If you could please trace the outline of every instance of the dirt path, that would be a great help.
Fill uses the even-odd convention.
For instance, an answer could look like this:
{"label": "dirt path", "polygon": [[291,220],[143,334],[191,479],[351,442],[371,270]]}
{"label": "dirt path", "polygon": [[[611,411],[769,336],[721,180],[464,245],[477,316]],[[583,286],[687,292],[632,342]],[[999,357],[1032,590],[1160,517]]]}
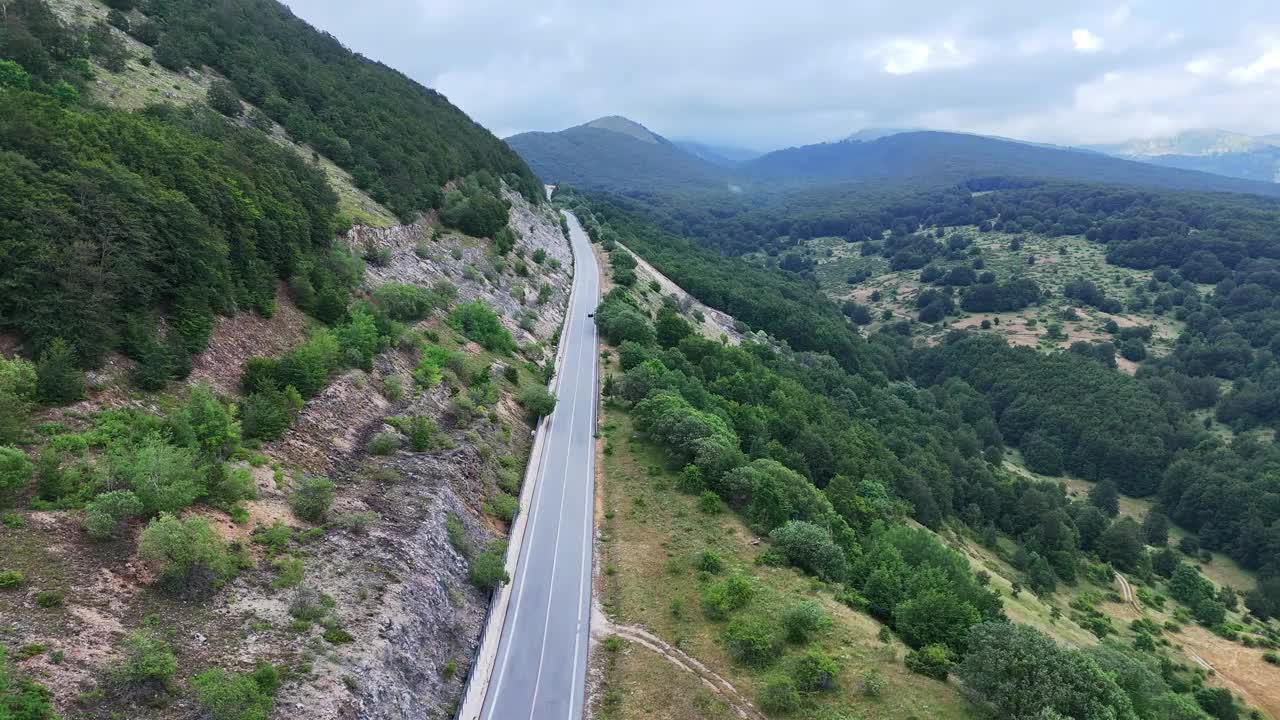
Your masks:
{"label": "dirt path", "polygon": [[766,720],[764,716],[728,681],[692,657],[638,626],[615,624],[609,620],[597,603],[593,603],[593,614],[590,632],[597,643],[614,634],[634,644],[648,649],[682,670],[698,677],[705,686],[726,701],[737,717],[743,720]]}
{"label": "dirt path", "polygon": [[[1136,600],[1135,594],[1130,583],[1118,571],[1113,573],[1121,588],[1124,600],[1140,613],[1142,612]],[[1184,645],[1183,649],[1197,665],[1208,671],[1217,673],[1216,669],[1207,661],[1189,648]],[[1224,681],[1238,691],[1244,693],[1242,689],[1228,678],[1222,677]]]}
{"label": "dirt path", "polygon": [[1114,576],[1120,585],[1122,592],[1125,601],[1132,606],[1134,610],[1141,614],[1142,611],[1137,602],[1135,594],[1130,584],[1125,577],[1118,572],[1114,572]]}

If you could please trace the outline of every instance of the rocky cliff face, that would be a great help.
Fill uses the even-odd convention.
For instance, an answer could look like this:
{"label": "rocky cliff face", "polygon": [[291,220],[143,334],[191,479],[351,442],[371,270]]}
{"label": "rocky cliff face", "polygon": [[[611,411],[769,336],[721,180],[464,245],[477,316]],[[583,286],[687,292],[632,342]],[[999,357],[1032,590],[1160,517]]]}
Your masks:
{"label": "rocky cliff face", "polygon": [[[210,599],[195,604],[172,600],[148,588],[153,579],[128,540],[96,544],[82,532],[78,511],[54,510],[24,514],[21,526],[0,526],[0,566],[26,570],[28,591],[0,598],[0,642],[11,648],[44,646],[51,652],[18,660],[20,668],[49,687],[63,715],[80,717],[191,718],[199,714],[188,682],[192,674],[215,666],[243,672],[266,660],[286,670],[273,718],[450,718],[477,644],[489,597],[468,581],[469,559],[506,533],[505,524],[483,510],[501,478],[522,477],[531,430],[503,368],[513,365],[523,385],[540,381],[533,364],[549,359],[566,306],[572,255],[553,208],[531,206],[512,193],[511,228],[520,235],[515,251],[500,259],[489,252],[489,242],[434,227],[430,218],[410,226],[352,229],[347,242],[380,258],[366,270],[366,291],[388,282],[433,286],[445,280],[456,285],[460,301],[480,299],[494,307],[523,348],[513,356],[493,356],[460,337],[437,315],[412,328],[467,356],[455,369],[463,376],[489,365],[493,384],[501,389],[496,401],[471,408],[458,405],[470,380],[449,380],[424,391],[415,390],[412,375],[420,351],[410,342],[377,355],[370,371],[349,370],[308,401],[285,435],[250,454],[259,498],[247,503],[248,521],[200,505],[183,512],[205,515],[225,538],[241,547],[248,566]],[[235,394],[242,363],[253,355],[278,355],[303,340],[307,320],[281,292],[277,314],[268,319],[244,315],[219,319],[208,349],[195,358],[191,382],[206,382],[223,394]],[[126,631],[149,625],[162,630],[178,657],[178,674],[163,703],[121,695],[110,683]],[[86,402],[47,411],[39,420],[77,431],[88,429],[94,411],[112,406],[163,413],[168,399],[130,392],[124,380],[130,361],[112,357]],[[318,527],[291,514],[287,498],[295,477],[324,474],[337,485],[328,523]],[[386,421],[397,416],[430,418],[438,428],[429,451],[412,452],[407,438]],[[254,535],[278,522],[294,529],[286,550],[274,555]],[[301,559],[305,568],[301,585],[281,588],[279,560],[287,555]],[[399,438],[401,449],[377,456],[367,452],[370,439],[382,432]],[[37,591],[54,587],[65,594],[65,606],[52,612],[36,606]],[[302,624],[289,611],[303,601],[324,609],[325,620]],[[452,541],[446,523],[456,518]]]}

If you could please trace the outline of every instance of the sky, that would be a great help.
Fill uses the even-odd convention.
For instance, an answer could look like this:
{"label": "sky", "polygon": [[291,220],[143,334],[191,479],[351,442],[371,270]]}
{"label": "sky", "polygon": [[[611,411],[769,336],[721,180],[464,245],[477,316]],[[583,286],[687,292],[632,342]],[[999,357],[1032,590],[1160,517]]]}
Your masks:
{"label": "sky", "polygon": [[973,132],[1061,144],[1103,143],[1166,135],[1193,128],[1219,128],[1252,134],[1280,133],[1280,3],[1276,0],[967,0],[732,0],[502,0],[284,0],[296,14],[363,55],[387,64],[438,91],[500,137],[530,130],[555,131],[605,115],[624,115],[665,136],[765,150],[837,139],[866,127],[910,127]]}

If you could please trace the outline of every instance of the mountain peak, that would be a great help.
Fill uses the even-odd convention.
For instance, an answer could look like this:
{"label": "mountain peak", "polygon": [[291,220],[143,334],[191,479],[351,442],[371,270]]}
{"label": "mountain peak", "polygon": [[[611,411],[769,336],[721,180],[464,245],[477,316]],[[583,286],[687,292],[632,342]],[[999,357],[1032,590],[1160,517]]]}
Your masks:
{"label": "mountain peak", "polygon": [[660,141],[660,137],[637,122],[621,116],[614,115],[602,117],[584,124],[583,127],[607,130],[630,136],[641,141],[655,144]]}

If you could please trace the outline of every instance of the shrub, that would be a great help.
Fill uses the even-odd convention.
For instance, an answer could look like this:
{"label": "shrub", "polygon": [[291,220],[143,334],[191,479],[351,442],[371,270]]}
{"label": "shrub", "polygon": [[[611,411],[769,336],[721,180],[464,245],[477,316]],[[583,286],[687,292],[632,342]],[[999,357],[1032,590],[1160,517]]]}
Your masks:
{"label": "shrub", "polygon": [[501,492],[489,498],[486,504],[486,510],[495,517],[508,523],[512,522],[518,510],[518,500],[511,495]]}
{"label": "shrub", "polygon": [[380,432],[372,438],[367,447],[369,454],[379,456],[384,456],[392,454],[399,449],[401,443],[398,434],[387,432]]}
{"label": "shrub", "polygon": [[766,712],[772,714],[788,714],[799,708],[801,699],[794,682],[790,677],[779,675],[768,680],[757,699],[759,705]]}
{"label": "shrub", "polygon": [[711,550],[704,550],[700,555],[698,559],[697,566],[699,570],[713,574],[719,574],[724,569],[724,563],[719,554]]}
{"label": "shrub", "polygon": [[946,646],[937,644],[926,646],[918,650],[914,650],[908,653],[905,659],[905,666],[913,672],[941,681],[945,681],[954,664],[951,652]]}
{"label": "shrub", "polygon": [[134,492],[127,490],[118,490],[102,494],[90,501],[86,507],[83,525],[88,534],[94,539],[103,540],[117,537],[127,523],[142,514],[144,505]]}
{"label": "shrub", "polygon": [[290,508],[295,515],[301,519],[316,523],[324,522],[334,499],[334,483],[324,476],[306,476],[301,483],[289,496],[288,500]]}
{"label": "shrub", "polygon": [[65,597],[63,590],[48,590],[37,593],[35,600],[37,606],[43,608],[48,609],[60,607],[64,604]]}
{"label": "shrub", "polygon": [[487,591],[491,591],[503,584],[509,582],[510,578],[505,569],[506,542],[497,541],[473,560],[469,569],[469,579],[477,588]]}
{"label": "shrub", "polygon": [[816,602],[802,600],[790,603],[783,611],[781,618],[782,626],[788,640],[795,643],[806,643],[814,633],[831,626],[831,619],[827,612]]}
{"label": "shrub", "polygon": [[705,482],[701,468],[693,464],[688,464],[683,469],[677,481],[677,488],[682,492],[690,494],[701,494],[705,489]]}
{"label": "shrub", "polygon": [[391,319],[403,322],[414,322],[423,319],[429,315],[435,307],[444,305],[448,301],[439,294],[418,286],[398,283],[388,283],[375,288],[372,294],[374,301]]}
{"label": "shrub", "polygon": [[280,683],[279,673],[274,666],[261,662],[252,673],[231,673],[221,667],[205,671],[194,676],[191,681],[198,701],[212,720],[267,720],[274,706],[274,697]]}
{"label": "shrub", "polygon": [[153,694],[167,688],[177,670],[177,662],[176,657],[170,645],[156,633],[148,630],[141,630],[127,634],[124,641],[124,652],[112,675],[114,681],[119,684],[130,686],[133,691]]}
{"label": "shrub", "polygon": [[0,447],[0,506],[7,504],[28,485],[34,474],[34,466],[23,452],[15,448],[9,447]]}
{"label": "shrub", "polygon": [[312,587],[305,585],[298,587],[295,591],[288,610],[291,616],[306,623],[318,622],[326,618],[334,606],[334,600],[329,596],[323,594]]}
{"label": "shrub", "polygon": [[519,402],[528,412],[534,421],[551,414],[556,405],[557,399],[546,387],[539,385],[531,385],[522,390],[519,397]]}
{"label": "shrub", "polygon": [[408,432],[411,447],[414,451],[421,452],[429,450],[432,446],[432,442],[438,428],[434,420],[425,416],[415,416],[410,420]]}
{"label": "shrub", "polygon": [[705,614],[712,619],[718,620],[726,618],[730,612],[741,608],[748,604],[754,592],[753,588],[749,580],[743,575],[735,574],[717,581],[704,588],[701,594],[701,603]]}
{"label": "shrub", "polygon": [[277,574],[272,581],[272,586],[276,590],[297,587],[302,583],[305,573],[305,563],[301,558],[289,556],[275,558],[272,563],[272,567],[276,570]]}
{"label": "shrub", "polygon": [[25,576],[19,571],[11,570],[0,571],[0,590],[15,588],[19,586],[25,581]]}
{"label": "shrub", "polygon": [[226,545],[203,517],[191,517],[181,521],[170,514],[164,514],[151,521],[142,533],[139,542],[139,555],[157,569],[159,586],[165,591],[183,598],[194,598],[203,596],[220,586],[236,571],[236,560],[228,553]]}
{"label": "shrub", "polygon": [[0,644],[0,718],[7,720],[58,720],[51,702],[52,695],[46,688],[33,682],[27,678],[17,676],[11,663],[8,659],[5,647]]}
{"label": "shrub", "polygon": [[710,490],[704,490],[699,497],[698,507],[701,512],[708,514],[717,514],[721,512],[722,506],[719,496],[714,492]]}
{"label": "shrub", "polygon": [[839,671],[839,664],[831,657],[817,650],[810,650],[793,661],[789,672],[799,690],[810,692],[815,691],[828,691],[834,689]]}
{"label": "shrub", "polygon": [[271,387],[252,393],[245,397],[240,406],[242,435],[248,439],[273,440],[279,438],[290,425],[303,406],[303,400],[299,392],[292,386],[287,386],[283,391]]}
{"label": "shrub", "polygon": [[478,343],[487,350],[508,354],[516,349],[515,341],[511,334],[501,323],[496,313],[484,301],[477,300],[459,305],[450,313],[447,322],[453,328]]}
{"label": "shrub", "polygon": [[762,667],[771,663],[776,657],[780,648],[774,624],[771,620],[761,617],[736,618],[729,623],[724,632],[724,637],[728,650],[735,660],[752,667]]}
{"label": "shrub", "polygon": [[159,433],[154,433],[147,436],[137,449],[120,449],[111,456],[109,464],[111,478],[115,487],[132,489],[148,514],[178,511],[190,505],[205,492],[199,470],[199,463],[195,452],[168,444]]}
{"label": "shrub", "polygon": [[869,698],[878,698],[883,694],[884,682],[883,677],[877,669],[873,668],[866,671],[862,677],[862,694]]}

